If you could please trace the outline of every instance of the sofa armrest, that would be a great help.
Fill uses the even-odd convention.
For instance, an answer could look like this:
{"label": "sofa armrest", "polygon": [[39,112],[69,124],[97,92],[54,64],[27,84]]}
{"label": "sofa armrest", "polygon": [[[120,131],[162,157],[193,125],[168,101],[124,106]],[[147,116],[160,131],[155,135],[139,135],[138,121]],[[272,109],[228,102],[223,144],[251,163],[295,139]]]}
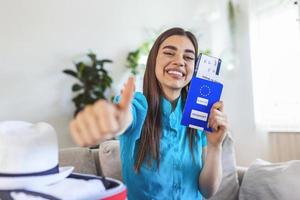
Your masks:
{"label": "sofa armrest", "polygon": [[243,179],[244,175],[246,172],[248,168],[246,167],[237,166],[237,170],[239,185],[241,186]]}
{"label": "sofa armrest", "polygon": [[107,140],[109,141],[102,142],[100,145],[99,151],[100,167],[103,173],[103,175],[109,177],[122,181],[121,169],[120,150],[120,144],[119,140]]}
{"label": "sofa armrest", "polygon": [[70,148],[60,149],[59,152],[59,165],[62,166],[71,166],[75,167],[73,172],[82,173],[86,174],[99,175],[98,171],[97,170],[95,159],[91,150],[84,148],[74,147],[76,148]]}

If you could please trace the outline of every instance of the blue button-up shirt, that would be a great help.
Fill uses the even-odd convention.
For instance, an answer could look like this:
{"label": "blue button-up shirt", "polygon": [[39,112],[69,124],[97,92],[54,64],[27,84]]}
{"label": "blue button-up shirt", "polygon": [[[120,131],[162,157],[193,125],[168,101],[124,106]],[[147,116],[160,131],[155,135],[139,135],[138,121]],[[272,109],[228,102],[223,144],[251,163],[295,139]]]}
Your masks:
{"label": "blue button-up shirt", "polygon": [[201,131],[197,132],[198,136],[195,142],[193,151],[195,160],[193,161],[189,145],[189,141],[186,127],[180,124],[183,109],[181,97],[178,98],[176,108],[172,110],[172,106],[170,102],[164,98],[161,98],[162,114],[162,136],[160,142],[160,166],[158,170],[155,161],[150,167],[145,161],[141,167],[139,173],[135,172],[134,167],[135,159],[137,155],[141,132],[147,112],[148,106],[145,96],[141,93],[136,92],[132,102],[132,107],[133,121],[129,128],[120,136],[120,150],[122,166],[122,176],[128,190],[128,200],[135,200],[158,199],[178,199],[189,200],[202,199],[198,185],[198,181],[202,166],[202,150],[207,144],[205,133]]}

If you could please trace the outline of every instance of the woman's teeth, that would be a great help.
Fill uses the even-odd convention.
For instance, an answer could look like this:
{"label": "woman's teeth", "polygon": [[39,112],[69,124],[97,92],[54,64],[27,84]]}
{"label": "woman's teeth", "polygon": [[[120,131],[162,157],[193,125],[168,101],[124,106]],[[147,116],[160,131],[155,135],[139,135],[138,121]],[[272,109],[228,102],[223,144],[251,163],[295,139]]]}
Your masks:
{"label": "woman's teeth", "polygon": [[179,75],[179,76],[183,77],[183,73],[176,71],[171,70],[167,72],[170,74]]}

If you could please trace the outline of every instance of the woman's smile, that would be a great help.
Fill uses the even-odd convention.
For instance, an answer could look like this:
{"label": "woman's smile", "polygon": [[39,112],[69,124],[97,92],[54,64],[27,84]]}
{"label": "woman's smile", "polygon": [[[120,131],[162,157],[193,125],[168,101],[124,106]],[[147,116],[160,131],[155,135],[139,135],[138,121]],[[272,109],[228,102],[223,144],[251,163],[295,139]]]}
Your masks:
{"label": "woman's smile", "polygon": [[168,68],[164,71],[166,71],[166,75],[167,74],[171,77],[177,79],[181,79],[185,78],[185,73],[182,69],[176,68]]}

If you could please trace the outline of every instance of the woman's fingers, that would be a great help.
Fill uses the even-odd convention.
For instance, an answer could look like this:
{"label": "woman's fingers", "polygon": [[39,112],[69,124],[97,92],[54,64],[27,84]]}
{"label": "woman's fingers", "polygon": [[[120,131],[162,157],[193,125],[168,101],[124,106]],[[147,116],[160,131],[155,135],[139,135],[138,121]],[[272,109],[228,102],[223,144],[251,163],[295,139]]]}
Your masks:
{"label": "woman's fingers", "polygon": [[86,118],[85,114],[84,112],[80,112],[76,117],[75,122],[76,120],[77,129],[79,129],[79,135],[83,143],[83,146],[90,145],[94,143],[94,141],[92,137],[91,136],[90,132]]}
{"label": "woman's fingers", "polygon": [[211,111],[215,109],[220,110],[218,111],[224,112],[224,105],[223,101],[219,101],[215,103],[214,103],[211,109]]}
{"label": "woman's fingers", "polygon": [[214,130],[216,131],[221,127],[227,127],[227,119],[223,117],[219,116],[214,116],[216,117],[212,117],[209,122],[210,127]]}
{"label": "woman's fingers", "polygon": [[69,127],[71,132],[71,135],[76,143],[81,146],[83,146],[84,142],[80,135],[79,128],[78,130],[77,125],[75,121],[76,120],[72,120],[70,123]]}
{"label": "woman's fingers", "polygon": [[98,123],[97,122],[97,118],[94,112],[93,111],[93,107],[89,105],[85,108],[85,112],[83,112],[84,119],[87,125],[88,133],[90,133],[91,138],[95,141],[95,140],[98,141],[101,139],[100,128]]}
{"label": "woman's fingers", "polygon": [[224,126],[226,129],[227,123],[227,118],[225,114],[224,113],[224,105],[222,101],[219,101],[214,104],[211,109],[209,119],[208,118],[209,127],[216,131],[220,128],[218,127]]}
{"label": "woman's fingers", "polygon": [[99,131],[102,135],[115,133],[118,131],[119,127],[118,121],[117,115],[118,117],[118,110],[117,110],[115,105],[107,102],[103,100],[101,100],[97,102],[93,108],[93,112],[94,112],[96,116],[96,120],[99,126]]}

